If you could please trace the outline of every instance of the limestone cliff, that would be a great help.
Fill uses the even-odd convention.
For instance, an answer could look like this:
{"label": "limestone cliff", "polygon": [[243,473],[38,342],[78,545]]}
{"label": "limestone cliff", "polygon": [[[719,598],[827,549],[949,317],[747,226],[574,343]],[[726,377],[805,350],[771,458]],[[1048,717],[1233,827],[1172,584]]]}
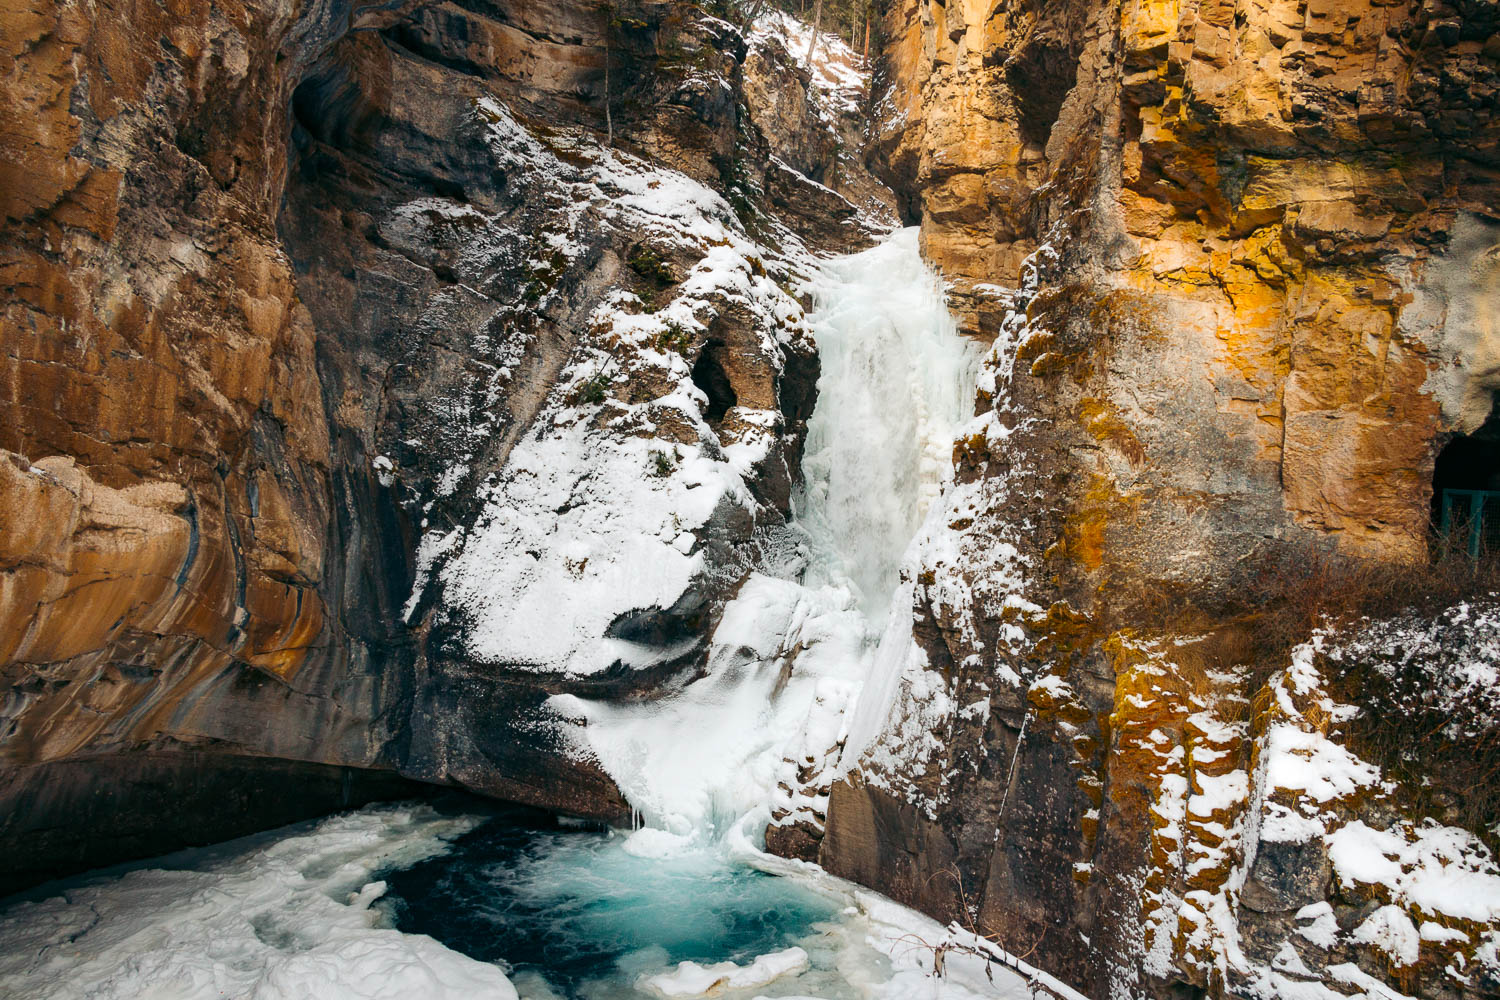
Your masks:
{"label": "limestone cliff", "polygon": [[[1307,597],[1317,568],[1351,556],[1419,566],[1429,560],[1435,458],[1454,434],[1477,431],[1492,412],[1497,183],[1498,13],[1490,4],[1315,2],[1058,4],[909,0],[888,8],[878,148],[969,333],[991,344],[973,423],[954,449],[955,486],[910,571],[911,649],[899,691],[833,798],[819,856],[824,866],[973,927],[1097,996],[1325,995],[1391,988],[1433,997],[1494,995],[1496,915],[1485,909],[1450,937],[1432,921],[1463,922],[1432,902],[1372,888],[1338,858],[1340,830],[1374,829],[1413,858],[1430,822],[1464,844],[1475,885],[1493,887],[1493,814],[1456,807],[1485,797],[1460,778],[1434,804],[1422,780],[1374,795],[1383,778],[1356,720],[1384,710],[1341,703],[1371,671],[1360,655],[1328,658],[1322,636],[1278,634],[1279,612]],[[1308,790],[1289,774],[1342,754],[1361,762],[1364,783]],[[1462,671],[1463,652],[1435,654],[1431,677]],[[1409,950],[1392,952],[1386,924],[1413,928]]]}

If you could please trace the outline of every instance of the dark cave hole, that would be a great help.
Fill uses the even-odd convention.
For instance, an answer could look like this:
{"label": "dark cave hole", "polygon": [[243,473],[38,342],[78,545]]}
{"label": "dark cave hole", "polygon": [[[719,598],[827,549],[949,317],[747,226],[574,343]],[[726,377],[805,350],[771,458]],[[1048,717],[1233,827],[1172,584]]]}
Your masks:
{"label": "dark cave hole", "polygon": [[329,75],[320,75],[311,76],[300,83],[293,92],[290,109],[294,126],[313,139],[325,142],[330,138],[330,132],[327,111],[330,97],[338,90],[338,82]]}
{"label": "dark cave hole", "polygon": [[737,397],[722,361],[726,346],[721,341],[710,341],[705,345],[693,367],[691,374],[692,381],[708,398],[709,403],[705,416],[710,424],[716,424],[723,419],[729,409],[737,404]]}
{"label": "dark cave hole", "polygon": [[1003,67],[1005,77],[1014,95],[1019,113],[1019,126],[1027,144],[1044,147],[1059,116],[1065,99],[1076,81],[1079,57],[1073,46],[1048,39],[1035,39],[1006,61]]}
{"label": "dark cave hole", "polygon": [[1431,514],[1433,526],[1441,538],[1458,548],[1466,548],[1471,555],[1500,551],[1500,405],[1496,405],[1484,424],[1472,434],[1456,436],[1444,446],[1435,460]]}
{"label": "dark cave hole", "polygon": [[304,146],[309,138],[336,149],[350,149],[361,144],[383,119],[381,108],[367,93],[360,75],[358,52],[340,49],[319,63],[294,89],[290,103],[294,144]]}

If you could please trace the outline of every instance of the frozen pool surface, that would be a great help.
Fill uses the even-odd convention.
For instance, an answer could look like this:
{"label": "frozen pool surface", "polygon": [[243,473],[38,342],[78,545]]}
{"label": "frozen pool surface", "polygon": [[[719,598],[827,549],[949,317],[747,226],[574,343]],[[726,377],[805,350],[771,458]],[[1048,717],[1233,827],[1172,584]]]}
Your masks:
{"label": "frozen pool surface", "polygon": [[388,876],[385,904],[399,929],[426,934],[472,957],[542,971],[567,993],[625,966],[644,968],[683,961],[744,961],[794,943],[814,922],[832,920],[838,909],[831,900],[797,883],[726,862],[719,852],[707,848],[661,859],[639,857],[624,850],[625,838],[619,834],[551,830],[498,817],[459,839],[447,853]]}
{"label": "frozen pool surface", "polygon": [[513,814],[498,817],[459,838],[448,852],[384,877],[389,888],[381,904],[400,930],[429,935],[458,952],[508,968],[523,996],[576,998],[580,1000],[654,995],[640,982],[690,961],[705,965],[727,961],[746,966],[762,956],[800,946],[808,955],[808,970],[755,988],[766,996],[797,992],[815,981],[826,997],[856,996],[849,984],[837,982],[837,963],[861,948],[869,973],[884,975],[889,961],[843,931],[838,921],[842,902],[800,880],[772,876],[728,859],[721,849],[697,847],[666,857],[641,857],[627,849],[627,837],[621,833],[556,830]]}
{"label": "frozen pool surface", "polygon": [[[789,997],[829,1000],[958,1000],[1031,998],[1025,983],[1005,970],[956,953],[947,957],[945,978],[932,976],[932,947],[954,936],[924,917],[807,867],[762,856],[735,859],[727,851],[686,846],[672,853],[648,835],[560,830],[520,812],[453,814],[423,804],[373,807],[216,846],[87,874],[0,905],[0,995],[9,1000],[526,1000],[622,1000],[713,995],[730,1000]],[[759,863],[786,871],[783,878],[756,870]]]}

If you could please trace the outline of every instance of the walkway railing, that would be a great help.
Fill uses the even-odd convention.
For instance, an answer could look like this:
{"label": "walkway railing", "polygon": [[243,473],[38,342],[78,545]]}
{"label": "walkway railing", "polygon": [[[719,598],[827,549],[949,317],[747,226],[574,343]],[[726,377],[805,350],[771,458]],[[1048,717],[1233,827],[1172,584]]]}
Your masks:
{"label": "walkway railing", "polygon": [[1500,530],[1500,491],[1444,489],[1441,495],[1440,530],[1443,535],[1450,537],[1460,530],[1467,533],[1467,549],[1471,557],[1477,558],[1486,540],[1486,535],[1496,535]]}

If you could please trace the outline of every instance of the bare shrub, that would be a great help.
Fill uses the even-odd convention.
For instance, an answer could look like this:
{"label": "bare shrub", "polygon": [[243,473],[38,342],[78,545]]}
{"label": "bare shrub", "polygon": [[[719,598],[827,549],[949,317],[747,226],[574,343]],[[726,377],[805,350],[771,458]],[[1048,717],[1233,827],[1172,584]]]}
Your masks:
{"label": "bare shrub", "polygon": [[[1287,664],[1291,650],[1320,628],[1330,630],[1347,651],[1324,660],[1324,672],[1334,698],[1362,709],[1345,732],[1355,750],[1381,766],[1409,790],[1419,811],[1469,828],[1494,841],[1494,827],[1500,818],[1500,726],[1491,718],[1465,718],[1465,705],[1430,697],[1439,678],[1458,668],[1458,643],[1434,643],[1426,656],[1414,656],[1391,623],[1400,622],[1410,636],[1435,627],[1446,610],[1465,602],[1494,605],[1500,592],[1500,553],[1471,556],[1463,545],[1435,536],[1429,562],[1416,565],[1364,560],[1319,553],[1262,567],[1245,596],[1257,609],[1243,618],[1254,627],[1254,650],[1246,682],[1251,691],[1261,690],[1268,676]],[[1385,626],[1380,642],[1360,643],[1359,636]]]}
{"label": "bare shrub", "polygon": [[[1493,842],[1500,819],[1500,724],[1461,701],[1432,699],[1436,680],[1459,669],[1464,628],[1456,626],[1424,656],[1414,656],[1398,635],[1360,644],[1359,636],[1396,631],[1396,621],[1411,634],[1435,627],[1447,610],[1462,603],[1500,607],[1500,552],[1481,551],[1476,559],[1466,550],[1467,532],[1459,531],[1449,538],[1433,536],[1429,562],[1414,564],[1355,558],[1312,548],[1288,549],[1247,566],[1227,599],[1222,588],[1163,587],[1118,593],[1111,616],[1147,634],[1204,637],[1173,649],[1177,684],[1206,700],[1217,693],[1218,712],[1231,718],[1266,702],[1268,678],[1288,665],[1292,650],[1322,629],[1348,652],[1322,664],[1333,696],[1362,710],[1344,731],[1354,750],[1379,765],[1408,788],[1419,811],[1477,831]],[[1239,695],[1225,698],[1238,675]]]}

